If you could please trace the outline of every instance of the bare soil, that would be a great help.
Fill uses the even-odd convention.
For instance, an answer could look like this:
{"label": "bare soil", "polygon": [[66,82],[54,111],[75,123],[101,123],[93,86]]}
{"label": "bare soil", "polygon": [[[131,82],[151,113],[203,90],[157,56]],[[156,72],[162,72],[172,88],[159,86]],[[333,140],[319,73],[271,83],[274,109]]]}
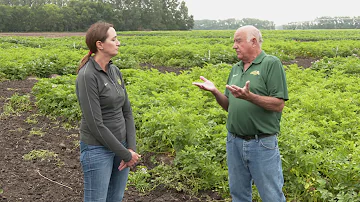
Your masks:
{"label": "bare soil", "polygon": [[283,64],[284,65],[297,64],[299,68],[300,67],[307,68],[311,67],[313,63],[317,60],[319,59],[315,58],[308,58],[300,57],[302,58],[297,58],[293,60],[289,61],[282,62]]}

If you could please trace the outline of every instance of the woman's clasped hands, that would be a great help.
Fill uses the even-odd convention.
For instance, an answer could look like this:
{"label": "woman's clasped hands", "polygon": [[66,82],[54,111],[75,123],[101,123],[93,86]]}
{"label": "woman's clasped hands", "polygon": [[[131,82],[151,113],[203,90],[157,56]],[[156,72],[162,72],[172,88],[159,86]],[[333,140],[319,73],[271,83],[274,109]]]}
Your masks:
{"label": "woman's clasped hands", "polygon": [[127,167],[131,168],[135,166],[136,166],[136,165],[138,161],[141,156],[141,155],[138,154],[131,149],[128,150],[131,152],[132,158],[130,161],[126,162],[122,160],[118,168],[119,170],[120,171]]}

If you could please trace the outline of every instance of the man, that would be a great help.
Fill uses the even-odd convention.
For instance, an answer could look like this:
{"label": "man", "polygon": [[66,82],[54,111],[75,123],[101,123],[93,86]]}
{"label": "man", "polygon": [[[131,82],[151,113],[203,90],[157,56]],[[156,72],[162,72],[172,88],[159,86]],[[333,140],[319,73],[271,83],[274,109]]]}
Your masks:
{"label": "man", "polygon": [[204,90],[210,91],[215,97],[220,106],[228,112],[227,128],[228,132],[226,145],[230,192],[233,202],[252,202],[252,180],[257,187],[263,202],[279,202],[286,201],[282,188],[284,183],[280,155],[277,140],[277,136],[280,130],[280,122],[282,110],[287,99],[288,101],[288,94],[285,73],[281,62],[277,57],[268,55],[261,49],[262,41],[262,37],[260,31],[253,26],[243,26],[236,30],[234,37],[234,48],[240,61],[233,66],[227,81],[226,89],[224,95],[219,91],[212,82],[201,76],[200,79],[204,81],[203,83],[195,82],[193,84]]}

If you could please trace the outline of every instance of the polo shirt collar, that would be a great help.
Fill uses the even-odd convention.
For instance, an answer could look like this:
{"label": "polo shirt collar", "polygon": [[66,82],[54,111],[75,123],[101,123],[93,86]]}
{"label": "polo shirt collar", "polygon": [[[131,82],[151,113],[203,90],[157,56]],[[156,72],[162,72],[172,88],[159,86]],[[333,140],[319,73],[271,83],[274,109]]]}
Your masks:
{"label": "polo shirt collar", "polygon": [[258,64],[262,62],[262,60],[268,55],[262,50],[260,54],[254,59],[252,63],[254,64]]}
{"label": "polo shirt collar", "polygon": [[[103,70],[100,66],[94,59],[92,56],[88,59],[94,64],[95,69],[99,71],[103,71]],[[111,64],[112,64],[114,63],[110,60],[108,64],[109,68]]]}
{"label": "polo shirt collar", "polygon": [[[259,64],[263,61],[262,60],[268,55],[262,50],[260,54],[253,60],[251,64]],[[240,61],[237,65],[241,67],[245,66],[244,65],[243,61]],[[250,66],[251,68],[251,65]]]}

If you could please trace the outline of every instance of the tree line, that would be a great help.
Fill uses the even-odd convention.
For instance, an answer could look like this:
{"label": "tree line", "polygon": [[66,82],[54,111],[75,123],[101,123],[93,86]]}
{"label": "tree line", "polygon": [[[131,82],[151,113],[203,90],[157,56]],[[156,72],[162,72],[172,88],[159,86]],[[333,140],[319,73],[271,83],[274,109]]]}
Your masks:
{"label": "tree line", "polygon": [[244,18],[240,20],[238,20],[234,18],[229,18],[231,19],[221,20],[207,20],[209,19],[201,20],[195,20],[194,26],[193,30],[235,30],[240,27],[244,25],[253,25],[259,29],[266,29],[271,30],[275,29],[275,25],[274,22],[270,21],[251,18]]}
{"label": "tree line", "polygon": [[339,16],[335,17],[324,16],[322,17],[316,18],[315,20],[311,21],[300,22],[296,22],[288,23],[287,25],[283,25],[283,29],[288,29],[286,30],[293,29],[291,30],[298,29],[360,29],[360,16],[354,17],[349,17],[347,16],[343,17]]}
{"label": "tree line", "polygon": [[234,30],[244,25],[253,25],[260,29],[265,29],[269,30],[280,29],[290,30],[299,29],[360,29],[360,16],[356,17],[331,17],[325,16],[323,17],[319,17],[312,21],[298,22],[294,22],[279,26],[275,26],[274,22],[270,21],[251,18],[246,18],[239,20],[232,18],[224,20],[195,20],[194,25],[194,30]]}
{"label": "tree line", "polygon": [[118,31],[141,30],[188,30],[193,28],[194,24],[193,16],[188,14],[188,9],[184,1],[172,0],[0,0],[0,32],[19,32],[42,31],[56,32],[71,31],[85,31],[92,23],[102,20],[113,24]]}
{"label": "tree line", "polygon": [[115,28],[120,31],[143,30],[234,30],[244,25],[253,25],[261,29],[284,29],[288,30],[297,29],[360,29],[360,16],[356,17],[319,17],[312,21],[300,22],[294,22],[279,26],[275,26],[274,22],[270,21],[251,18],[246,18],[239,20],[234,18],[222,20],[194,20],[193,16],[188,14],[188,9],[184,1],[174,0],[0,0],[0,32],[19,32],[42,31],[55,31],[60,32],[85,31],[92,24],[97,21],[102,20],[114,24]]}

